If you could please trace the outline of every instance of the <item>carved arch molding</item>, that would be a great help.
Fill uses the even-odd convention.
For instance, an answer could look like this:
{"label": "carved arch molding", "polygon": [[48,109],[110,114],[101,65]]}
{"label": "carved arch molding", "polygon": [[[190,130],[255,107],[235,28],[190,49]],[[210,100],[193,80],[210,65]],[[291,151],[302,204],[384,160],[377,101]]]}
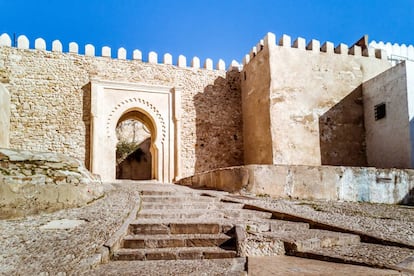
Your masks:
{"label": "carved arch molding", "polygon": [[151,149],[153,158],[152,171],[153,179],[164,183],[171,182],[180,178],[180,116],[181,112],[180,91],[173,87],[148,85],[144,84],[99,80],[93,79],[91,83],[91,123],[90,170],[94,173],[100,175],[103,181],[110,182],[116,180],[115,163],[115,154],[117,141],[116,132],[116,126],[121,117],[131,112],[139,112],[149,120],[154,130]]}

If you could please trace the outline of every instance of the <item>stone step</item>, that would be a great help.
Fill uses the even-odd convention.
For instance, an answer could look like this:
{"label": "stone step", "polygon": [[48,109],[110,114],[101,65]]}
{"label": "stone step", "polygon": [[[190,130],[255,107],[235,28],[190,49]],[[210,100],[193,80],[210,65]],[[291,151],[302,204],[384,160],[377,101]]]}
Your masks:
{"label": "stone step", "polygon": [[141,190],[141,195],[146,196],[195,196],[199,195],[199,193],[191,192],[174,191],[162,190],[143,190],[142,192]]}
{"label": "stone step", "polygon": [[283,241],[284,243],[286,252],[296,252],[300,251],[313,250],[336,246],[360,245],[360,237],[356,235],[331,231],[314,229],[309,229],[304,231],[277,231],[275,232],[263,233],[264,236]]}
{"label": "stone step", "polygon": [[272,217],[272,213],[270,212],[264,212],[253,210],[243,209],[241,210],[222,210],[223,213],[226,218],[234,218],[239,219],[237,218],[248,219],[253,219],[258,218],[265,219],[269,219]]}
{"label": "stone step", "polygon": [[129,235],[124,238],[122,247],[135,249],[142,248],[155,248],[178,247],[208,247],[219,246],[229,242],[232,238],[225,234],[221,233],[219,234],[188,234],[166,235]]}
{"label": "stone step", "polygon": [[146,249],[127,249],[123,248],[115,251],[112,257],[113,260],[129,261],[134,260],[139,260],[143,261],[148,260],[175,260],[198,259],[211,259],[234,258],[238,256],[235,250],[227,250],[217,247],[177,247],[175,248],[168,248]]}
{"label": "stone step", "polygon": [[199,209],[191,210],[179,210],[171,212],[167,209],[156,210],[152,209],[144,209],[137,214],[137,218],[147,219],[150,218],[164,219],[185,218],[194,218],[194,219],[206,217],[213,217],[219,219],[225,219],[223,218],[232,219],[241,219],[246,220],[250,219],[254,220],[269,219],[273,214],[269,212],[263,212],[252,210],[243,209],[241,210],[225,210],[227,209],[219,210],[214,210],[207,212],[204,210]]}
{"label": "stone step", "polygon": [[165,209],[163,210],[158,210],[149,209],[141,211],[137,215],[137,219],[192,219],[209,218],[213,217],[219,219],[224,219],[225,215],[219,211],[215,211],[205,212],[204,210],[196,209],[195,211],[191,210],[178,210],[175,212],[171,212]]}
{"label": "stone step", "polygon": [[294,222],[282,220],[270,219],[258,219],[252,220],[253,219],[249,220],[241,221],[234,222],[240,225],[244,225],[246,230],[250,232],[260,233],[261,232],[269,232],[290,231],[297,231],[301,232],[309,229],[309,224],[305,223],[298,222]]}
{"label": "stone step", "polygon": [[296,222],[280,220],[273,219],[269,221],[270,229],[271,232],[286,231],[304,231],[308,230],[310,226],[309,225],[308,223]]}
{"label": "stone step", "polygon": [[144,203],[145,202],[161,202],[164,204],[173,203],[202,202],[213,203],[221,201],[219,200],[221,199],[210,197],[200,196],[196,195],[190,196],[164,196],[153,195],[149,196],[143,196],[141,197]]}
{"label": "stone step", "polygon": [[385,268],[397,269],[414,274],[414,250],[405,248],[375,244],[361,243],[352,245],[328,247],[313,249],[315,250],[302,248],[297,250],[296,252],[292,252],[295,256],[321,260],[335,262],[339,262]]}
{"label": "stone step", "polygon": [[[190,275],[194,276],[199,275],[215,275],[238,276],[246,276],[247,274],[245,270],[247,261],[245,257],[238,257],[236,258],[212,259],[190,260],[146,260],[145,262],[141,261],[115,261],[101,264],[88,275],[113,275],[111,276],[120,275],[182,275]],[[263,274],[254,274],[258,276]]]}
{"label": "stone step", "polygon": [[172,212],[167,209],[144,209],[137,214],[137,218],[148,219],[148,218],[165,219],[184,219],[195,218],[193,219],[208,217],[212,217],[220,219],[225,219],[223,218],[232,219],[250,219],[254,220],[261,219],[270,219],[273,213],[267,212],[263,212],[251,210],[244,209],[240,210],[225,210],[227,209],[219,210],[212,210],[207,212],[204,210],[199,209],[191,210],[179,210]]}
{"label": "stone step", "polygon": [[173,212],[178,209],[185,210],[190,210],[199,209],[208,210],[237,209],[242,209],[244,204],[234,203],[226,203],[218,202],[214,203],[202,202],[190,202],[168,203],[161,203],[147,202],[143,201],[142,204],[142,210],[149,209],[171,209]]}
{"label": "stone step", "polygon": [[157,235],[158,234],[169,234],[173,235],[178,234],[214,234],[225,233],[232,228],[232,224],[226,224],[214,222],[198,221],[185,222],[175,221],[167,221],[141,220],[130,223],[129,228],[129,233],[134,235],[149,234]]}

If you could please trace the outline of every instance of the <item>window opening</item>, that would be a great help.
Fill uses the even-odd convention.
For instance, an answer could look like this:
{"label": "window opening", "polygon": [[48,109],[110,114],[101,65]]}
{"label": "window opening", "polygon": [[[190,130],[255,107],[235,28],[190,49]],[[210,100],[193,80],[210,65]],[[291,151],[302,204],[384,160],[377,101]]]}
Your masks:
{"label": "window opening", "polygon": [[386,117],[386,105],[385,103],[381,103],[377,105],[376,104],[374,108],[375,110],[375,119],[376,121],[382,119]]}

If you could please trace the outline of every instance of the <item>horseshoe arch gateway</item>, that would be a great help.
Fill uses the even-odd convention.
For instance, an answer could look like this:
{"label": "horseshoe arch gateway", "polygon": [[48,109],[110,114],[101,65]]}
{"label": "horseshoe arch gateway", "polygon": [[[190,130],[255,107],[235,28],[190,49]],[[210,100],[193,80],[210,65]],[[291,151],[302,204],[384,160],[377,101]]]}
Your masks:
{"label": "horseshoe arch gateway", "polygon": [[125,117],[129,113],[138,112],[146,119],[153,129],[154,137],[151,142],[152,164],[152,179],[165,183],[171,182],[180,178],[180,116],[181,112],[180,91],[173,87],[163,86],[157,86],[135,83],[98,80],[91,80],[91,96],[90,169],[92,173],[100,175],[102,181],[108,182],[115,181],[116,175],[115,169],[116,155],[116,145],[118,141],[116,135],[116,126],[121,117]]}

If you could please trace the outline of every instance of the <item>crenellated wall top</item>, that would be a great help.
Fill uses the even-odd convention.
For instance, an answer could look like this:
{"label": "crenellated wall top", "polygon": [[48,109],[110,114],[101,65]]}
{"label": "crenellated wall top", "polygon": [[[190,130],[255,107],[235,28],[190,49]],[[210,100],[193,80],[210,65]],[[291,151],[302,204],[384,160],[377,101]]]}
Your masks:
{"label": "crenellated wall top", "polygon": [[386,51],[387,55],[387,58],[392,62],[397,62],[401,60],[409,60],[414,61],[414,46],[412,45],[401,44],[401,45],[396,43],[392,44],[390,42],[384,43],[383,41],[375,42],[377,41],[373,41],[369,43],[369,47]]}
{"label": "crenellated wall top", "polygon": [[337,55],[346,55],[370,57],[370,58],[387,59],[387,52],[383,49],[378,49],[371,47],[364,49],[357,45],[354,45],[350,47],[347,44],[341,43],[336,46],[331,42],[327,41],[321,44],[319,40],[312,39],[307,44],[305,39],[301,37],[296,38],[293,42],[290,36],[283,34],[277,41],[275,33],[268,33],[265,37],[257,43],[243,59],[243,66],[247,65],[259,52],[266,48],[273,47],[293,48],[294,49],[316,53],[321,53]]}
{"label": "crenellated wall top", "polygon": [[[148,54],[147,62],[154,64],[163,64],[176,66],[180,68],[185,68],[213,70],[226,70],[225,62],[221,59],[218,60],[214,69],[212,58],[207,58],[205,61],[203,67],[201,67],[199,57],[193,57],[187,65],[187,58],[180,54],[175,65],[173,62],[172,54],[166,53],[163,55],[162,62],[159,62],[159,54],[151,50]],[[17,43],[16,47],[19,49],[30,49],[46,51],[46,41],[42,38],[35,39],[33,47],[26,35],[20,35],[17,39]],[[0,34],[0,47],[5,46],[12,47],[12,41],[10,37],[7,33]],[[84,47],[84,56],[100,56],[96,54],[96,47],[91,44],[86,44]],[[51,47],[51,52],[63,52],[63,44],[58,40],[53,40]],[[116,50],[116,59],[123,60],[127,60],[127,50],[122,47]],[[102,46],[100,57],[112,58],[112,49],[107,46]],[[79,54],[79,45],[75,42],[69,42],[68,53],[73,54]],[[143,61],[143,55],[141,51],[137,49],[133,50],[131,60]],[[239,69],[239,65],[234,59],[229,66],[229,70]]]}

